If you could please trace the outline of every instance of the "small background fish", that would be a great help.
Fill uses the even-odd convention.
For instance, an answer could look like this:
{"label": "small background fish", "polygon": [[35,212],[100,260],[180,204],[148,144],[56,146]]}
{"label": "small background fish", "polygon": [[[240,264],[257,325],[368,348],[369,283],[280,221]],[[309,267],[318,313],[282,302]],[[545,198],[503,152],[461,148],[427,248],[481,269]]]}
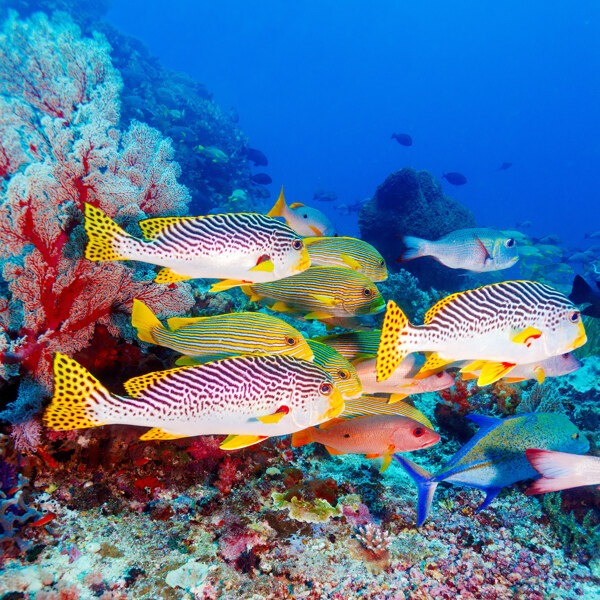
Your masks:
{"label": "small background fish", "polygon": [[288,206],[285,200],[282,189],[279,197],[276,203],[267,215],[271,217],[283,217],[288,225],[301,236],[332,236],[336,235],[335,229],[329,218],[321,210],[306,206],[300,203],[294,203]]}

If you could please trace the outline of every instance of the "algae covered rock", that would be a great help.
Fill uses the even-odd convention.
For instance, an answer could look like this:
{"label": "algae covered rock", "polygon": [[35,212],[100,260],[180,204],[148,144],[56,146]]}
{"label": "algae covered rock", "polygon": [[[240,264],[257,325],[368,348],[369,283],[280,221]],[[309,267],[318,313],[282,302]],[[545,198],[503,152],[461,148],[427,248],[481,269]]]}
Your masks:
{"label": "algae covered rock", "polygon": [[471,211],[454,199],[444,194],[440,184],[428,171],[417,171],[411,168],[404,168],[392,174],[378,187],[373,197],[363,206],[359,215],[359,225],[362,239],[374,245],[385,258],[389,269],[393,271],[403,268],[417,276],[423,285],[450,290],[459,287],[458,273],[439,264],[429,257],[403,263],[396,262],[403,249],[401,235],[411,235],[427,239],[434,240],[454,230],[476,226],[475,218]]}

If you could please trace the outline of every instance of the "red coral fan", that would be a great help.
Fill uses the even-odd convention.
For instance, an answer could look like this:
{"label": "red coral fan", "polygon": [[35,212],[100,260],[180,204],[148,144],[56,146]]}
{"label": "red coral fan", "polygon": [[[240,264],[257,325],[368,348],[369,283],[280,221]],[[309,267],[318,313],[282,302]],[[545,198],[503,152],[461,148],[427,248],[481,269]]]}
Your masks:
{"label": "red coral fan", "polygon": [[231,490],[233,485],[237,480],[239,476],[238,468],[240,463],[239,459],[232,459],[228,455],[222,462],[219,468],[219,479],[213,484],[224,494],[228,494]]}
{"label": "red coral fan", "polygon": [[473,410],[470,399],[478,393],[478,387],[474,381],[464,381],[463,379],[457,378],[453,387],[438,392],[444,403],[463,415],[467,414]]}

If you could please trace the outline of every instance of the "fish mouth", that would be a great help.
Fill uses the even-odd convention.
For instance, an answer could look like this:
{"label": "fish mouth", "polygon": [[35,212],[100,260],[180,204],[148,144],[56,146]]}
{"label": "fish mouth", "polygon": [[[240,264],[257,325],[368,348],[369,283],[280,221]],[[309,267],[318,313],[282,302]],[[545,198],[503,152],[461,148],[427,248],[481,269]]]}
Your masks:
{"label": "fish mouth", "polygon": [[338,389],[334,387],[334,390],[331,397],[330,402],[330,407],[323,416],[324,421],[332,419],[336,417],[343,411],[344,407],[344,399]]}
{"label": "fish mouth", "polygon": [[437,436],[425,442],[421,447],[422,449],[430,447],[436,444],[441,440],[441,437],[438,433]]}
{"label": "fish mouth", "polygon": [[306,248],[304,248],[301,253],[301,257],[299,259],[293,267],[293,272],[298,273],[302,272],[308,269],[311,265],[310,257],[308,252]]}
{"label": "fish mouth", "polygon": [[573,350],[583,345],[587,342],[587,337],[583,323],[581,320],[578,324],[577,335],[571,346],[570,346],[569,350]]}

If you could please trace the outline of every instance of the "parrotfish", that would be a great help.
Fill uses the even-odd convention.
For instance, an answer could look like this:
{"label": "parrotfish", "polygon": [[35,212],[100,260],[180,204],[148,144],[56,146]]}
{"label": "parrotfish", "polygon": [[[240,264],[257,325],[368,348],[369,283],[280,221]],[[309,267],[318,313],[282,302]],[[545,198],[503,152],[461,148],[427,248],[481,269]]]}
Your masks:
{"label": "parrotfish", "polygon": [[[508,383],[513,383],[533,379],[537,380],[539,384],[543,383],[546,377],[556,377],[572,373],[581,367],[581,361],[571,353],[561,354],[538,362],[524,364],[518,364],[510,371],[509,376],[504,379]],[[469,368],[474,370],[468,372],[462,371],[462,378],[466,380],[476,378],[481,374],[481,369],[474,369],[471,362]]]}
{"label": "parrotfish", "polygon": [[356,370],[351,363],[332,348],[315,340],[307,340],[307,343],[314,356],[314,362],[322,367],[332,378],[336,387],[340,392],[345,401],[361,397],[362,386]]}
{"label": "parrotfish", "polygon": [[446,179],[450,183],[454,185],[463,185],[467,183],[467,178],[463,174],[456,172],[443,173],[442,177]]}
{"label": "parrotfish", "polygon": [[161,440],[209,434],[229,434],[221,449],[232,449],[251,445],[269,437],[288,434],[336,417],[343,409],[343,399],[329,374],[316,364],[287,355],[247,355],[220,360],[197,366],[178,367],[133,378],[123,384],[128,396],[110,394],[87,370],[66,355],[57,353],[54,362],[55,388],[52,400],[44,415],[44,423],[52,429],[68,430],[112,424],[136,425],[153,428],[141,436],[141,440]]}
{"label": "parrotfish", "polygon": [[[313,360],[313,353],[301,333],[283,321],[275,317],[256,312],[232,313],[200,318],[169,318],[165,327],[146,305],[134,298],[132,312],[132,325],[137,331],[140,340],[150,343],[165,346],[186,356],[176,364],[199,364],[209,358],[222,358],[244,354],[286,354],[309,361]],[[204,357],[201,361],[188,361],[188,358]]]}
{"label": "parrotfish", "polygon": [[282,217],[289,226],[301,236],[333,236],[336,234],[334,226],[326,215],[321,210],[306,206],[300,203],[294,203],[288,206],[286,203],[282,189],[279,197],[276,203],[271,210],[267,213],[269,217]]}
{"label": "parrotfish", "polygon": [[[579,311],[565,296],[548,286],[536,282],[522,281],[508,281],[450,295],[437,303],[426,313],[423,326],[413,326],[394,301],[389,301],[384,321],[377,357],[378,380],[383,381],[391,375],[406,356],[412,352],[431,352],[417,377],[424,377],[436,372],[442,367],[456,360],[473,360],[481,370],[477,384],[486,385],[508,374],[518,364],[527,364],[572,351],[585,343],[587,339]],[[482,367],[479,361],[486,361]],[[469,365],[463,371],[469,372]]]}
{"label": "parrotfish", "polygon": [[573,454],[541,449],[526,449],[526,456],[531,465],[542,477],[534,481],[524,493],[530,495],[551,492],[583,486],[600,484],[600,457],[594,456]]}
{"label": "parrotfish", "polygon": [[324,424],[319,428],[313,427],[292,434],[292,447],[299,447],[314,442],[324,444],[331,455],[350,454],[363,454],[369,459],[383,457],[383,464],[380,470],[381,473],[389,466],[392,454],[400,452],[409,452],[429,447],[439,442],[440,436],[435,431],[412,419],[402,416],[380,415],[358,417],[350,419],[334,419]]}
{"label": "parrotfish", "polygon": [[589,450],[589,442],[577,428],[565,415],[554,413],[537,413],[502,419],[478,415],[467,416],[482,428],[435,476],[404,457],[394,455],[394,459],[400,463],[417,484],[419,497],[417,527],[427,519],[436,486],[442,481],[484,490],[487,495],[478,510],[486,508],[503,488],[522,480],[538,477],[528,461],[524,452],[533,445],[540,448],[583,454]]}
{"label": "parrotfish", "polygon": [[158,283],[168,283],[195,278],[212,278],[225,280],[214,285],[210,291],[218,291],[246,283],[273,281],[306,270],[310,265],[310,259],[301,237],[289,227],[275,219],[260,214],[238,213],[211,215],[200,217],[172,217],[145,219],[139,222],[145,240],[129,235],[101,211],[89,204],[85,204],[85,228],[89,238],[85,255],[87,259],[95,261],[122,260],[135,260],[164,267],[154,280]]}
{"label": "parrotfish", "polygon": [[311,266],[330,266],[348,268],[364,275],[372,281],[377,282],[386,281],[388,274],[385,261],[381,255],[373,246],[362,240],[349,237],[317,237],[313,238],[305,238],[304,242],[309,253],[311,261]]}
{"label": "parrotfish", "polygon": [[600,290],[600,281],[596,281],[597,291],[593,289],[580,275],[576,275],[573,283],[571,293],[568,298],[576,304],[589,304],[582,310],[582,314],[588,316],[596,318],[600,318],[600,294],[598,290]]}
{"label": "parrotfish", "polygon": [[403,262],[426,256],[430,256],[445,266],[455,269],[463,269],[475,272],[485,272],[501,270],[513,266],[518,260],[517,244],[515,238],[507,237],[501,232],[488,228],[472,228],[457,230],[449,233],[435,241],[431,241],[411,236],[403,236],[402,240],[406,249],[397,261]]}
{"label": "parrotfish", "polygon": [[327,322],[336,317],[348,318],[379,313],[385,309],[385,304],[377,287],[365,276],[348,269],[333,267],[313,267],[304,272],[271,283],[242,286],[242,290],[253,301],[260,301],[273,310],[286,313],[293,317],[301,316],[305,319],[314,319]]}

